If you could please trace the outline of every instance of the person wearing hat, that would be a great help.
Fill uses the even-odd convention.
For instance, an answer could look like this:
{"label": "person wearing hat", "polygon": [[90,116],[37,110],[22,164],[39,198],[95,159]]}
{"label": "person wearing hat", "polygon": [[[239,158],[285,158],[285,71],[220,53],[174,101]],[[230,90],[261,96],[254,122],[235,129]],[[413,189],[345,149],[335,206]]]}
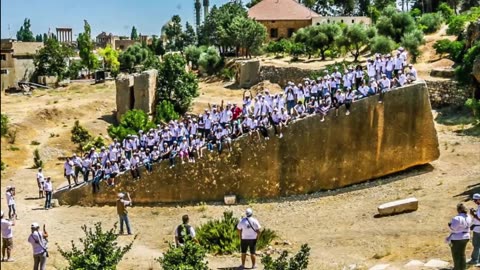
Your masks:
{"label": "person wearing hat", "polygon": [[51,208],[51,201],[53,189],[53,185],[51,179],[51,177],[46,177],[46,180],[44,184],[45,200],[45,205],[44,203],[45,210],[47,210]]}
{"label": "person wearing hat", "polygon": [[245,214],[246,212],[246,217],[242,218],[237,225],[238,234],[241,240],[241,264],[240,268],[243,269],[245,266],[246,257],[247,249],[249,249],[252,263],[252,268],[256,268],[256,243],[260,236],[261,232],[261,226],[257,219],[253,217],[253,211],[251,208],[247,208]]}
{"label": "person wearing hat", "polygon": [[392,79],[393,77],[394,62],[391,58],[391,55],[389,54],[387,54],[385,62],[385,74],[388,79]]}
{"label": "person wearing hat", "polygon": [[[11,257],[11,253],[13,248],[13,231],[12,227],[15,226],[15,220],[13,219],[7,219],[4,217],[4,213],[5,212],[1,211],[1,224],[2,246],[2,254],[1,261],[9,262],[13,262],[14,261]],[[5,258],[5,252],[7,256]]]}
{"label": "person wearing hat", "polygon": [[470,261],[469,260],[468,264],[475,265],[480,268],[480,195],[479,193],[475,193],[472,198],[474,203],[476,204],[477,208],[476,210],[473,208],[470,209],[470,213],[472,216],[473,222],[472,229],[473,233],[472,240],[473,248]]}
{"label": "person wearing hat", "polygon": [[100,190],[100,183],[103,178],[105,174],[105,170],[104,169],[99,162],[93,167],[95,167],[94,176],[94,178],[92,182],[92,189],[93,193],[98,193]]}
{"label": "person wearing hat", "polygon": [[389,78],[388,79],[386,74],[382,74],[382,78],[379,82],[380,90],[380,94],[379,101],[377,102],[381,103],[383,102],[384,94],[384,93],[389,91],[391,87],[391,82]]}
{"label": "person wearing hat", "polygon": [[468,211],[464,204],[460,203],[457,206],[457,214],[448,224],[449,228],[451,232],[446,240],[450,246],[454,265],[454,269],[462,270],[466,269],[466,246],[469,241],[470,237],[470,227],[472,223],[472,218],[468,215]]}
{"label": "person wearing hat", "polygon": [[182,224],[176,227],[174,235],[175,235],[175,242],[177,247],[182,246],[188,241],[192,240],[196,242],[199,242],[195,239],[196,235],[194,228],[188,224],[189,222],[189,216],[187,215],[183,215],[182,218]]}
{"label": "person wearing hat", "polygon": [[[126,208],[128,206],[132,206],[132,201],[129,193],[128,192],[126,193],[118,193],[117,195],[117,199],[116,203],[117,213],[119,217],[120,223],[120,233],[118,234],[124,234],[124,230],[123,230],[125,222],[125,224],[127,231],[127,232],[130,236],[132,234],[128,216],[128,212]],[[125,194],[127,198],[126,200],[125,198]]]}
{"label": "person wearing hat", "polygon": [[69,188],[70,190],[71,186],[71,178],[73,178],[75,185],[78,185],[77,181],[76,181],[74,169],[74,165],[73,160],[72,162],[68,156],[64,164],[64,177],[67,179]]}
{"label": "person wearing hat", "polygon": [[37,183],[39,194],[39,198],[44,198],[44,194],[43,187],[45,179],[44,175],[43,174],[43,169],[41,168],[39,168],[38,171],[36,178],[37,178]]}
{"label": "person wearing hat", "polygon": [[15,193],[15,187],[11,186],[7,186],[5,196],[6,194],[6,200],[9,211],[8,213],[9,219],[12,219],[14,217],[16,217],[16,212]]}
{"label": "person wearing hat", "polygon": [[34,260],[34,264],[33,269],[36,270],[46,270],[46,263],[48,255],[48,248],[47,243],[48,234],[45,230],[45,225],[43,232],[40,232],[40,228],[39,224],[35,222],[31,224],[31,233],[29,237],[28,236],[28,241],[32,246]]}
{"label": "person wearing hat", "polygon": [[409,67],[408,71],[409,69],[407,76],[407,82],[410,83],[417,80],[417,70],[412,66],[414,65],[410,64],[407,66]]}

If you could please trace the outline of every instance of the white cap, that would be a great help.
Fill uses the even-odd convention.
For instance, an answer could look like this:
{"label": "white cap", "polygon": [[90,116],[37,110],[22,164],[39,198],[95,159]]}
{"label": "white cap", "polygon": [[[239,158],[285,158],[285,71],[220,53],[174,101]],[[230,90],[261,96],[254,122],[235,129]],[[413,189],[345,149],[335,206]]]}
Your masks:
{"label": "white cap", "polygon": [[247,208],[245,214],[246,212],[246,216],[249,217],[253,215],[253,210],[251,208]]}
{"label": "white cap", "polygon": [[124,197],[126,195],[123,193],[118,193],[117,195],[119,199],[120,197],[120,199]]}
{"label": "white cap", "polygon": [[474,195],[473,193],[473,200],[480,200],[480,194],[479,193],[475,193]]}
{"label": "white cap", "polygon": [[35,222],[31,224],[31,228],[35,228],[33,229],[39,228],[39,224]]}

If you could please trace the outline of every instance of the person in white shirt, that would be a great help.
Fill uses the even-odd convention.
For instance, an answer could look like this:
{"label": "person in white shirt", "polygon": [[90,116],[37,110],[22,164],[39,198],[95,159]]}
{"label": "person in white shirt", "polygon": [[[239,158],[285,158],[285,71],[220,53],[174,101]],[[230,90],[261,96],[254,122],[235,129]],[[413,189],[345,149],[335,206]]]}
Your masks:
{"label": "person in white shirt", "polygon": [[350,113],[351,104],[352,104],[355,98],[355,95],[352,89],[347,89],[347,93],[345,95],[345,99],[346,113],[347,117]]}
{"label": "person in white shirt", "polygon": [[64,164],[64,178],[65,176],[68,182],[69,188],[70,190],[71,186],[71,178],[73,178],[76,186],[78,184],[75,177],[74,169],[74,165],[73,160],[72,162],[68,156]]}
{"label": "person in white shirt", "polygon": [[44,198],[44,193],[43,189],[44,181],[44,177],[42,168],[39,168],[38,171],[37,176],[36,178],[39,191],[39,198]]}
{"label": "person in white shirt", "polygon": [[238,233],[241,240],[241,269],[245,268],[245,264],[247,249],[249,249],[252,262],[252,269],[256,268],[256,244],[261,234],[261,226],[257,219],[253,218],[253,211],[250,207],[246,211],[246,217],[241,219],[237,226]]}
{"label": "person in white shirt", "polygon": [[[128,216],[128,212],[126,208],[128,206],[132,206],[132,200],[129,193],[125,193],[118,193],[116,203],[117,213],[119,217],[120,223],[120,231],[119,235],[124,233],[123,227],[124,229],[124,225],[125,223],[126,227],[128,235],[131,235],[132,233]],[[126,194],[127,199],[124,199]]]}
{"label": "person in white shirt", "polygon": [[40,227],[38,223],[32,223],[31,228],[31,233],[29,237],[28,236],[28,241],[32,246],[34,260],[34,264],[33,269],[36,270],[46,270],[46,263],[48,255],[48,250],[47,241],[48,235],[45,229],[45,225],[44,228],[43,233],[39,231],[39,227]]}
{"label": "person in white shirt", "polygon": [[391,82],[389,78],[388,79],[386,74],[382,74],[382,78],[379,82],[380,90],[380,94],[379,101],[377,102],[382,103],[383,101],[385,91],[386,92],[390,90],[391,86]]}
{"label": "person in white shirt", "polygon": [[295,117],[300,118],[302,118],[306,116],[306,109],[304,105],[303,106],[302,101],[298,101],[294,108],[293,109]]}
{"label": "person in white shirt", "polygon": [[[11,254],[13,247],[13,232],[12,227],[15,226],[15,220],[9,219],[4,218],[4,213],[5,212],[1,211],[1,223],[2,245],[2,254],[1,261],[4,262],[11,262],[15,261],[11,258]],[[7,256],[5,258],[5,252]]]}
{"label": "person in white shirt", "polygon": [[409,70],[407,78],[408,83],[410,83],[417,80],[417,72],[415,68],[414,68],[412,64],[409,64]]}
{"label": "person in white shirt", "polygon": [[9,219],[12,219],[14,216],[15,218],[17,217],[16,212],[15,195],[15,187],[11,186],[7,186],[6,189],[6,199],[9,211]]}
{"label": "person in white shirt", "polygon": [[480,267],[480,195],[479,193],[475,193],[472,198],[474,203],[476,204],[477,208],[476,210],[472,208],[470,209],[470,213],[472,216],[473,222],[472,229],[473,233],[472,240],[473,248],[470,261],[467,263],[471,265],[475,265],[476,267]]}
{"label": "person in white shirt", "polygon": [[47,177],[45,183],[44,182],[45,200],[45,206],[44,204],[45,210],[47,210],[51,208],[51,199],[53,190],[53,186],[50,177]]}
{"label": "person in white shirt", "polygon": [[447,239],[450,245],[454,265],[454,269],[466,269],[466,247],[469,241],[470,237],[470,227],[472,223],[472,219],[468,214],[467,208],[461,203],[457,205],[457,214],[448,224],[451,232]]}
{"label": "person in white shirt", "polygon": [[194,228],[188,224],[189,222],[189,217],[188,215],[184,215],[183,217],[182,215],[182,224],[180,225],[176,228],[174,233],[175,237],[175,242],[177,247],[182,246],[184,245],[186,241],[192,241],[199,242],[195,239],[196,235]]}

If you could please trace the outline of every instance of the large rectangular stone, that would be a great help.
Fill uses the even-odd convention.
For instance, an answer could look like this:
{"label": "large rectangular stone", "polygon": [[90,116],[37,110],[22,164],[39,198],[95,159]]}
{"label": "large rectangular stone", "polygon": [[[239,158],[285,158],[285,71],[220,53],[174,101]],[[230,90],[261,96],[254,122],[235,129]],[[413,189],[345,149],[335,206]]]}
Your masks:
{"label": "large rectangular stone", "polygon": [[416,211],[418,208],[418,200],[415,198],[406,198],[408,199],[399,200],[390,202],[383,204],[378,207],[378,211],[380,215],[388,215],[401,213],[405,212]]}
{"label": "large rectangular stone", "polygon": [[144,110],[143,111],[148,114],[152,114],[154,110],[154,105],[157,80],[158,70],[148,70],[138,74],[134,75],[134,96],[135,100],[134,105],[134,109]]}
{"label": "large rectangular stone", "polygon": [[117,77],[116,82],[116,106],[117,110],[116,112],[117,120],[119,121],[122,115],[132,108],[132,100],[133,96],[131,92],[133,87],[134,81],[133,76],[128,74],[122,74]]}

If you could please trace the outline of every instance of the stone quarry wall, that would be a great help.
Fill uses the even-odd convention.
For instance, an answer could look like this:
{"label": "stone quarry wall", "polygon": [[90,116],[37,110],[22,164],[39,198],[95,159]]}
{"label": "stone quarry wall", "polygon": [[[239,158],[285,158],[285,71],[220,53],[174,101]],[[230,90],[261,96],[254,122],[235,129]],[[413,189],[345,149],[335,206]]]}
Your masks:
{"label": "stone quarry wall", "polygon": [[429,90],[430,100],[431,104],[433,108],[439,108],[445,106],[452,105],[463,106],[466,100],[472,96],[473,91],[473,87],[469,86],[461,85],[457,82],[452,80],[437,80],[433,81],[426,81]]}
{"label": "stone quarry wall", "polygon": [[338,188],[362,182],[436,160],[439,156],[437,135],[434,126],[426,84],[421,82],[387,93],[383,104],[378,103],[378,95],[354,103],[350,116],[344,116],[345,110],[341,108],[339,117],[329,114],[324,122],[320,122],[320,116],[311,116],[291,124],[284,132],[284,138],[280,139],[272,135],[270,141],[251,142],[247,136],[234,141],[233,153],[226,150],[220,157],[216,152],[207,154],[195,163],[179,164],[171,169],[167,167],[167,161],[155,166],[151,175],[142,174],[142,178],[134,182],[128,173],[117,178],[117,185],[112,188],[104,188],[99,194],[93,195],[89,185],[69,191],[58,192],[53,195],[63,203],[87,205],[98,204],[111,204],[115,202],[116,192],[129,191],[137,204],[148,204],[160,202],[180,202],[222,200],[224,195],[233,194],[245,198],[285,196]]}
{"label": "stone quarry wall", "polygon": [[299,79],[310,77],[312,73],[317,73],[322,70],[303,69],[294,67],[283,67],[281,68],[273,66],[262,65],[260,69],[259,77],[259,81],[269,80],[270,82],[279,84],[281,87],[285,87],[289,81],[298,82]]}

